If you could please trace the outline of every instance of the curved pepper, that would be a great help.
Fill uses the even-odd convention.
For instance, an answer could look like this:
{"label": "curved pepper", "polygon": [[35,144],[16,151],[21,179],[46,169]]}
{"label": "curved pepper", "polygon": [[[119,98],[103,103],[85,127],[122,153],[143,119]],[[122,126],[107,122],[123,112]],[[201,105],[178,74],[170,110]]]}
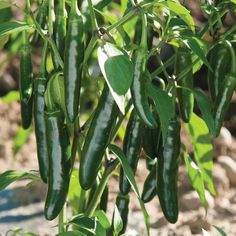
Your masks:
{"label": "curved pepper", "polygon": [[97,176],[98,172],[105,150],[109,144],[111,132],[116,121],[119,111],[114,99],[107,85],[105,85],[100,99],[96,109],[89,128],[86,136],[80,159],[80,163],[79,176],[80,183],[83,189],[87,190],[87,189],[91,188]]}
{"label": "curved pepper", "polygon": [[75,119],[78,114],[79,101],[80,93],[81,82],[82,66],[84,50],[83,33],[83,23],[82,16],[78,9],[76,0],[72,0],[71,5],[71,9],[69,14],[67,35],[66,36],[65,48],[64,67],[65,101],[67,116],[70,122],[74,122]]}
{"label": "curved pepper", "polygon": [[213,111],[213,115],[215,122],[215,136],[217,137],[219,135],[222,124],[227,111],[231,100],[235,89],[236,87],[236,74],[228,74],[223,81],[220,89],[218,94],[216,98],[215,105]]}
{"label": "curved pepper", "polygon": [[157,175],[156,169],[157,171],[156,163],[152,168],[147,177],[144,183],[142,195],[141,197],[144,203],[146,203],[152,200],[156,194],[157,192],[157,188],[156,183],[157,183],[156,179]]}
{"label": "curved pepper", "polygon": [[178,190],[177,186],[178,174],[179,161],[180,147],[180,121],[175,117],[170,120],[168,127],[167,136],[163,149],[163,155],[159,156],[158,160],[157,169],[157,191],[161,207],[165,217],[170,223],[175,223],[178,218]]}
{"label": "curved pepper", "polygon": [[23,45],[21,46],[20,53],[20,76],[19,85],[20,95],[21,113],[22,127],[25,129],[29,128],[30,125],[32,120],[32,110],[33,102],[31,94],[32,96],[32,79],[33,77],[32,68],[31,51],[26,32],[23,32]]}
{"label": "curved pepper", "polygon": [[45,42],[42,55],[42,59],[40,69],[40,73],[36,78],[34,84],[34,104],[33,108],[34,118],[35,128],[35,132],[37,147],[37,155],[38,159],[40,176],[45,183],[47,182],[48,174],[48,155],[47,151],[46,132],[46,127],[44,115],[45,107],[44,95],[46,88],[46,71],[47,47],[48,44],[46,40]]}
{"label": "curved pepper", "polygon": [[[177,91],[177,95],[179,103],[179,107],[182,120],[185,122],[189,122],[191,116],[193,112],[194,99],[193,92],[189,91],[193,89],[193,75],[191,70],[183,76],[179,81],[178,79],[178,85],[184,87],[186,87],[184,88],[178,88]],[[177,51],[176,58],[176,62],[175,66],[176,74],[177,75],[185,69],[190,65],[192,60],[190,51],[185,47],[184,48],[180,47]],[[188,88],[189,90],[186,89],[185,88]]]}
{"label": "curved pepper", "polygon": [[215,103],[216,98],[218,94],[223,81],[225,76],[228,72],[230,63],[229,49],[223,44],[218,44],[210,51],[210,55],[209,62],[211,66],[212,70],[213,71],[208,70],[208,85],[211,98],[212,102]]}
{"label": "curved pepper", "polygon": [[148,97],[146,93],[145,85],[147,77],[146,70],[146,64],[147,42],[147,21],[145,15],[146,14],[143,14],[142,23],[143,21],[142,29],[142,33],[140,47],[135,51],[133,55],[134,69],[134,75],[132,84],[130,89],[133,103],[136,110],[138,114],[144,123],[148,126],[152,128],[156,128],[157,126],[155,119],[152,114],[149,105],[148,101]]}
{"label": "curved pepper", "polygon": [[45,218],[49,220],[52,220],[57,217],[63,207],[66,200],[68,190],[69,186],[70,172],[70,163],[69,156],[70,158],[69,147],[69,138],[66,127],[64,124],[64,117],[61,112],[58,110],[54,112],[46,112],[45,115],[46,129],[47,141],[47,145],[49,161],[48,189],[44,210]]}
{"label": "curved pepper", "polygon": [[[129,121],[127,126],[123,143],[123,151],[127,158],[127,161],[130,165],[134,173],[136,172],[137,165],[138,163],[139,155],[141,151],[141,140],[143,128],[143,124],[142,124],[140,119],[135,110],[133,110],[129,119]],[[120,173],[120,177],[119,186],[120,192],[124,195],[128,194],[131,188],[131,186],[127,178],[124,174],[124,172],[122,168],[121,167]]]}

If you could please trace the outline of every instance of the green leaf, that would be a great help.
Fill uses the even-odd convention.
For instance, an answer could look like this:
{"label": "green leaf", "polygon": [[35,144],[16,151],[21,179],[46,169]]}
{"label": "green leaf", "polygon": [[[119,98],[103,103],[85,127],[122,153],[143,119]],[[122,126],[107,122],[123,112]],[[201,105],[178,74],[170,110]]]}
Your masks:
{"label": "green leaf", "polygon": [[214,120],[211,111],[211,104],[208,98],[207,97],[202,91],[198,90],[194,90],[194,96],[200,110],[202,115],[203,119],[207,125],[211,134],[214,134]]}
{"label": "green leaf", "polygon": [[19,92],[17,91],[11,91],[9,92],[4,96],[0,98],[0,102],[9,103],[17,101],[19,101],[20,97]]}
{"label": "green leaf", "polygon": [[25,179],[38,180],[40,179],[39,176],[37,176],[31,173],[25,172],[16,171],[12,170],[10,170],[5,172],[1,174],[0,175],[0,192],[12,183],[19,180]]}
{"label": "green leaf", "polygon": [[119,235],[119,231],[120,233],[123,228],[123,222],[120,214],[118,209],[116,205],[115,206],[113,218],[114,236]]}
{"label": "green leaf", "polygon": [[94,219],[87,217],[81,214],[82,215],[75,216],[71,221],[70,219],[70,223],[71,223],[79,227],[89,230],[91,230],[92,233],[95,229],[95,226],[96,224]]}
{"label": "green leaf", "polygon": [[0,10],[6,8],[11,7],[16,5],[5,1],[3,1],[1,0],[0,3]]}
{"label": "green leaf", "polygon": [[57,234],[55,235],[57,236],[87,236],[87,235],[81,232],[77,231],[66,231],[68,232],[64,232]]}
{"label": "green leaf", "polygon": [[102,225],[101,226],[100,222],[97,221],[96,223],[95,234],[97,236],[106,236],[106,229],[104,229]]}
{"label": "green leaf", "polygon": [[131,186],[137,197],[139,201],[144,218],[146,226],[148,236],[149,236],[149,228],[150,223],[149,216],[147,212],[143,202],[141,199],[141,197],[134,177],[133,172],[128,162],[127,163],[127,158],[123,152],[120,148],[112,144],[111,143],[108,147],[118,158],[120,162],[126,176]]}
{"label": "green leaf", "polygon": [[190,181],[193,187],[197,192],[199,196],[200,200],[206,210],[207,208],[207,203],[205,193],[204,182],[202,174],[200,169],[193,161],[187,153],[184,153],[184,156],[185,164],[187,168]]}
{"label": "green leaf", "polygon": [[189,11],[183,6],[179,3],[175,1],[171,0],[166,0],[164,1],[160,1],[155,5],[160,5],[165,7],[169,9],[172,12],[177,15],[185,21],[185,22],[194,33],[195,31],[195,24],[193,19]]}
{"label": "green leaf", "polygon": [[188,48],[192,50],[193,54],[197,55],[210,70],[212,70],[210,65],[205,54],[206,50],[206,46],[204,42],[204,41],[193,35],[180,34],[182,35],[180,36],[183,40],[183,41]]}
{"label": "green leaf", "polygon": [[208,128],[205,122],[199,117],[194,113],[193,113],[191,117],[190,122],[184,126],[187,132],[191,142],[193,149],[194,155],[196,162],[200,169],[203,177],[204,182],[212,195],[215,195],[215,190],[213,182],[212,174],[213,162],[212,158],[213,148],[210,137]]}
{"label": "green leaf", "polygon": [[236,0],[231,0],[232,3],[236,4]]}
{"label": "green leaf", "polygon": [[161,88],[156,87],[150,83],[147,83],[147,94],[153,99],[156,106],[157,112],[158,110],[158,115],[160,119],[161,127],[162,132],[163,140],[166,140],[167,131],[169,123],[169,120],[173,117],[174,113],[174,108],[173,104],[172,99],[168,94],[167,92],[160,89]]}
{"label": "green leaf", "polygon": [[24,129],[21,127],[19,127],[13,141],[13,149],[14,155],[16,155],[27,141],[32,131],[32,127],[28,128],[29,129]]}
{"label": "green leaf", "polygon": [[77,170],[73,170],[72,174],[71,175],[69,187],[68,196],[71,208],[73,213],[76,213],[80,206],[79,198],[81,191],[81,187],[79,183],[79,179],[78,172]]}
{"label": "green leaf", "polygon": [[104,229],[109,229],[111,226],[111,224],[106,214],[103,210],[99,210],[95,211],[94,215],[98,220],[100,224],[101,224]]}
{"label": "green leaf", "polygon": [[110,43],[106,43],[99,47],[97,52],[98,56],[98,60],[101,71],[109,87],[116,102],[122,113],[124,113],[124,96],[127,92],[131,85],[133,77],[133,65],[126,52],[119,48],[115,45]]}
{"label": "green leaf", "polygon": [[227,236],[227,235],[223,230],[223,229],[215,225],[212,225],[219,233],[221,236]]}
{"label": "green leaf", "polygon": [[2,36],[26,30],[32,29],[32,25],[27,24],[26,22],[15,21],[13,22],[8,22],[0,23],[0,35]]}

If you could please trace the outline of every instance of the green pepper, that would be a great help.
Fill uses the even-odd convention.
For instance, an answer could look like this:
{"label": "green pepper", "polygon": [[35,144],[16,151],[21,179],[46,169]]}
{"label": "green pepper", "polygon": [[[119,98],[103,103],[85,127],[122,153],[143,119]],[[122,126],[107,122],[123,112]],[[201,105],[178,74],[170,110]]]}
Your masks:
{"label": "green pepper", "polygon": [[[67,17],[67,12],[65,6],[65,0],[60,0],[59,2],[58,0],[58,5],[56,11],[56,17],[54,29],[54,37],[56,45],[60,54],[61,58],[64,58],[65,39],[66,35]],[[58,69],[60,66],[54,54],[53,55],[53,61],[55,69]]]}
{"label": "green pepper", "polygon": [[47,182],[48,174],[48,155],[47,151],[46,134],[46,126],[44,117],[45,103],[44,99],[44,95],[46,88],[46,75],[45,71],[46,67],[47,51],[47,46],[48,44],[46,40],[43,49],[42,58],[39,75],[36,78],[34,84],[34,105],[33,109],[35,125],[35,132],[37,147],[37,152],[39,167],[40,175],[42,179],[45,183]]}
{"label": "green pepper", "polygon": [[[46,19],[48,10],[48,0],[43,0],[38,9],[37,15],[36,16],[36,20],[39,26],[43,29],[44,29],[46,23]],[[37,30],[34,33],[32,41],[31,40],[32,45],[36,47],[39,46],[40,42],[40,35]]]}
{"label": "green pepper", "polygon": [[218,136],[227,111],[235,89],[236,87],[236,54],[234,49],[231,43],[227,41],[225,43],[226,47],[227,46],[230,53],[231,65],[231,67],[229,71],[225,76],[225,77],[221,83],[218,94],[217,94],[215,103],[213,107],[213,114],[215,129],[215,136]]}
{"label": "green pepper", "polygon": [[128,217],[129,207],[128,209],[129,203],[129,195],[123,195],[119,193],[116,199],[116,205],[118,209],[123,223],[123,227],[121,231],[120,230],[119,235],[123,234],[126,230],[128,221]]}
{"label": "green pepper", "polygon": [[[177,91],[177,95],[179,103],[180,114],[183,121],[188,123],[193,112],[194,98],[193,94],[190,90],[194,89],[193,88],[193,77],[192,70],[190,70],[190,71],[183,76],[183,77],[178,80],[178,85],[183,87],[185,88],[178,88]],[[176,57],[175,70],[176,76],[189,66],[192,62],[191,54],[189,50],[185,47],[179,47],[177,51]]]}
{"label": "green pepper", "polygon": [[222,83],[221,87],[217,96],[216,99],[215,105],[213,111],[213,115],[215,122],[215,135],[216,137],[219,135],[222,124],[227,111],[231,100],[235,89],[236,87],[236,73],[232,74],[227,74]]}
{"label": "green pepper", "polygon": [[32,107],[33,103],[32,98],[32,77],[33,79],[32,66],[31,53],[30,46],[29,44],[27,35],[25,31],[23,33],[23,45],[21,46],[20,53],[20,76],[19,85],[20,95],[21,113],[22,127],[25,129],[29,128],[30,125],[32,120]]}
{"label": "green pepper", "polygon": [[209,62],[211,66],[212,70],[208,70],[208,85],[211,98],[212,102],[215,103],[216,98],[218,94],[223,81],[225,76],[228,72],[230,63],[229,49],[223,44],[218,44],[210,51],[210,55]]}
{"label": "green pepper", "polygon": [[[134,174],[136,171],[137,165],[138,163],[139,155],[141,151],[141,140],[143,128],[143,125],[140,119],[135,110],[134,108],[129,119],[128,125],[127,125],[124,139],[123,144],[123,151],[127,158],[127,161],[130,165],[133,172]],[[121,167],[120,173],[120,177],[119,186],[120,192],[124,195],[128,194],[131,188],[131,186],[127,178],[124,173],[123,169]]]}
{"label": "green pepper", "polygon": [[69,138],[68,134],[67,129],[64,123],[64,117],[60,110],[56,110],[58,111],[46,112],[45,115],[47,143],[49,163],[48,188],[44,211],[45,216],[47,220],[52,220],[57,217],[63,207],[66,200],[68,190],[69,186],[70,172],[70,166]]}
{"label": "green pepper", "polygon": [[148,101],[148,97],[146,93],[145,84],[147,79],[146,66],[147,58],[146,60],[147,54],[147,22],[145,14],[143,14],[142,17],[142,23],[143,21],[142,28],[142,34],[140,46],[134,53],[132,58],[134,63],[134,75],[132,84],[130,89],[133,103],[136,110],[138,114],[144,123],[148,126],[152,128],[156,128],[157,126],[155,119],[151,113]]}
{"label": "green pepper", "polygon": [[76,0],[71,0],[71,9],[69,14],[67,35],[66,36],[65,49],[64,66],[65,100],[67,115],[70,122],[74,122],[75,119],[78,114],[79,101],[80,93],[82,68],[83,56],[84,52],[83,31],[83,23],[82,16],[78,8]]}
{"label": "green pepper", "polygon": [[164,144],[162,156],[161,154],[158,158],[157,171],[157,191],[161,207],[165,217],[170,223],[175,223],[178,218],[178,190],[177,186],[178,174],[179,161],[180,149],[180,123],[177,117],[173,117],[169,122],[166,139]]}
{"label": "green pepper", "polygon": [[156,183],[157,183],[156,179],[157,175],[157,169],[156,164],[152,166],[152,168],[147,177],[145,180],[143,188],[142,196],[141,197],[144,203],[146,203],[152,200],[157,193],[157,188]]}
{"label": "green pepper", "polygon": [[116,119],[119,113],[119,111],[114,99],[107,85],[105,85],[100,99],[94,114],[89,128],[86,136],[82,151],[80,158],[80,164],[79,175],[80,183],[83,189],[87,190],[87,189],[91,188],[97,176],[98,172],[105,150],[109,144],[111,132],[116,122]]}

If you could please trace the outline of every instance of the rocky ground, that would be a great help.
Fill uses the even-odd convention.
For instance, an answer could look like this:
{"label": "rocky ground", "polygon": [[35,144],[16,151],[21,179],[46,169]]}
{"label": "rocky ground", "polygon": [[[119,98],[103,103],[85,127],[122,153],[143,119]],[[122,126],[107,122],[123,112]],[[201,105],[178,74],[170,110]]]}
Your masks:
{"label": "rocky ground", "polygon": [[[217,194],[214,199],[208,192],[207,197],[209,205],[208,215],[206,215],[196,193],[189,184],[187,172],[184,166],[180,166],[179,182],[180,188],[180,211],[178,223],[171,225],[165,219],[160,208],[157,197],[146,205],[151,221],[151,236],[158,235],[163,236],[174,235],[178,236],[197,235],[203,235],[202,229],[208,231],[211,236],[219,235],[212,225],[216,225],[224,229],[228,236],[232,236],[236,235],[236,141],[227,128],[223,128],[220,137],[215,141],[214,166],[213,175]],[[9,229],[21,228],[27,231],[33,232],[40,236],[54,235],[56,231],[55,226],[57,222],[47,222],[43,216],[43,203],[46,191],[46,186],[42,184],[32,185],[25,188],[26,182],[19,182],[12,185],[6,190],[0,193],[0,235],[3,236]],[[37,170],[36,151],[34,133],[31,134],[27,142],[15,157],[13,155],[13,140],[20,124],[19,107],[19,103],[4,104],[6,103],[0,103],[0,173],[10,169],[21,170]],[[128,230],[135,230],[142,236],[146,235],[143,217],[135,194],[131,192],[130,199],[130,206]],[[108,213],[111,218],[118,186],[116,177],[109,180],[110,197],[109,202]],[[140,191],[142,188],[142,184],[147,174],[144,159],[139,162],[136,178]]]}

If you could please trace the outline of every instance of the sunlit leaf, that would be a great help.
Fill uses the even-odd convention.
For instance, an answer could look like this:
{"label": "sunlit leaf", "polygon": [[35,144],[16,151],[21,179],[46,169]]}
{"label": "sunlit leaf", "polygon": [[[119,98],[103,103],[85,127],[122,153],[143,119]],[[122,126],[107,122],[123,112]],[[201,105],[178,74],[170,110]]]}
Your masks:
{"label": "sunlit leaf", "polygon": [[116,205],[115,206],[114,212],[113,219],[114,235],[119,235],[119,231],[120,233],[123,228],[123,222],[119,211]]}
{"label": "sunlit leaf", "polygon": [[9,103],[17,101],[19,101],[20,97],[19,92],[17,91],[11,91],[9,92],[4,96],[0,98],[0,102]]}
{"label": "sunlit leaf", "polygon": [[212,174],[213,164],[212,156],[213,152],[213,148],[209,133],[208,127],[204,121],[194,113],[193,113],[191,117],[190,122],[184,126],[187,132],[191,142],[193,148],[194,156],[195,159],[197,164],[201,171],[203,178],[205,184],[212,195],[215,195],[215,190],[213,182]]}
{"label": "sunlit leaf", "polygon": [[5,22],[0,24],[0,35],[2,36],[10,34],[17,32],[18,32],[31,29],[32,27],[32,25],[26,24],[28,23],[17,21],[12,22],[14,21],[10,22]]}

